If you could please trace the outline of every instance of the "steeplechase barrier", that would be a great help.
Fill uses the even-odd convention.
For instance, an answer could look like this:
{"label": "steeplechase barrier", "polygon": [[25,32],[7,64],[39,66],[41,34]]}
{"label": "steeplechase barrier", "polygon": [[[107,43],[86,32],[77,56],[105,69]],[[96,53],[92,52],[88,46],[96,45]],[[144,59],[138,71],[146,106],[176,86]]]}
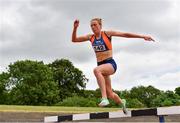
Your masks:
{"label": "steeplechase barrier", "polygon": [[159,121],[160,123],[164,123],[165,121],[164,116],[173,115],[179,115],[180,113],[180,106],[173,106],[169,107],[162,107],[147,109],[133,110],[129,110],[126,116],[122,110],[115,112],[104,112],[92,113],[76,114],[60,116],[50,116],[44,117],[44,122],[55,122],[72,121],[79,121],[95,119],[103,119],[118,118],[129,117],[146,116],[157,116],[159,117]]}

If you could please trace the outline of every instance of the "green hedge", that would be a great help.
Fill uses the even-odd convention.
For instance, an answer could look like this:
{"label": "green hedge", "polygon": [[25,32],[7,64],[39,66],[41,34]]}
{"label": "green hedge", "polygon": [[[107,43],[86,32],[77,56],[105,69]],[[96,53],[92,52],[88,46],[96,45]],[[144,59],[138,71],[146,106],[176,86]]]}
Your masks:
{"label": "green hedge", "polygon": [[84,107],[97,107],[97,99],[93,98],[87,98],[76,96],[72,96],[74,97],[69,97],[65,99],[61,102],[60,102],[57,104],[55,105],[62,106],[69,106]]}

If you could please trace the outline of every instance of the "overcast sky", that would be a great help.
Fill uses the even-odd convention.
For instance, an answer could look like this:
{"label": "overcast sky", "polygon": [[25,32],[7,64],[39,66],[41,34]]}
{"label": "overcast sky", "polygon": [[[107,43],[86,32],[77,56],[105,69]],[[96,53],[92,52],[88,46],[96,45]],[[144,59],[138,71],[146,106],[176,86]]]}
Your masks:
{"label": "overcast sky", "polygon": [[23,60],[28,59],[33,60],[44,61],[44,63],[50,63],[57,59],[65,58],[68,59],[85,74],[89,81],[87,85],[87,89],[95,89],[99,87],[93,74],[93,70],[96,65],[96,60],[94,52],[91,46],[90,42],[78,43],[71,43],[71,36],[74,19],[80,19],[80,25],[78,31],[78,35],[82,35],[92,33],[90,26],[90,20],[95,17],[99,17],[103,19],[103,30],[114,30],[126,32],[131,32],[139,34],[146,34],[152,36],[157,42],[146,42],[141,39],[131,39],[116,37],[112,37],[113,47],[113,56],[118,66],[117,72],[112,77],[112,87],[117,90],[129,89],[135,86],[142,85],[152,85],[161,90],[173,90],[180,85],[180,13],[180,4],[179,0],[0,0],[0,72],[5,71],[8,65],[18,60]]}

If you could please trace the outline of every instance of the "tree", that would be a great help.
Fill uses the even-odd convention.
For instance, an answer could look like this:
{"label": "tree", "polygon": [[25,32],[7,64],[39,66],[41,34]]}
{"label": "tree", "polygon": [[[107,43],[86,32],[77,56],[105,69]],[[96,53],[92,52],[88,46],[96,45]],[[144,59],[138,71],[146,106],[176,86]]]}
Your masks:
{"label": "tree", "polygon": [[151,101],[157,97],[157,95],[161,94],[160,93],[160,90],[157,89],[152,86],[145,87],[143,86],[137,86],[139,87],[134,87],[130,90],[131,96],[131,98],[136,98],[141,102],[148,107],[151,107]]}
{"label": "tree", "polygon": [[48,65],[53,72],[53,77],[54,81],[58,84],[58,88],[60,92],[59,91],[59,96],[61,100],[61,101],[66,98],[72,96],[73,93],[77,93],[78,95],[78,96],[82,94],[82,92],[81,90],[85,89],[86,85],[87,79],[79,69],[74,67],[72,63],[69,60],[63,59],[59,60],[56,60],[52,63]]}
{"label": "tree", "polygon": [[10,92],[10,96],[12,101],[11,103],[13,104],[32,105],[51,105],[58,102],[58,91],[57,84],[53,81],[52,72],[49,68],[48,66],[44,65],[44,63],[35,61],[26,60],[24,61],[18,61],[13,64],[10,64],[9,67],[9,71],[8,69],[9,74],[8,83],[7,87]]}
{"label": "tree", "polygon": [[141,108],[145,107],[144,104],[137,99],[128,99],[127,102],[127,107],[130,108]]}
{"label": "tree", "polygon": [[151,101],[151,106],[154,107],[160,107],[164,105],[162,104],[166,98],[166,96],[164,92],[162,90],[158,96],[157,94],[157,97]]}
{"label": "tree", "polygon": [[166,99],[162,102],[162,106],[169,106],[173,105],[173,104],[172,100]]}
{"label": "tree", "polygon": [[8,81],[7,81],[9,77],[9,74],[4,72],[3,71],[0,75],[0,104],[5,104],[6,103],[8,99],[7,94],[8,96],[8,92],[6,86]]}
{"label": "tree", "polygon": [[124,91],[121,91],[117,92],[119,91],[115,92],[122,98],[126,98],[125,99],[131,98],[131,94],[130,91],[126,90],[122,90]]}
{"label": "tree", "polygon": [[179,105],[180,103],[180,96],[176,94],[172,91],[168,91],[170,90],[164,92],[162,91],[161,90],[161,94],[159,94],[156,98],[152,100],[152,103],[151,103],[153,107],[169,106],[174,105]]}
{"label": "tree", "polygon": [[178,88],[175,88],[175,93],[179,95],[180,97],[180,87],[176,87]]}
{"label": "tree", "polygon": [[[172,104],[171,105],[175,105],[178,104],[180,102],[180,96],[172,91],[169,91],[169,90],[165,92],[165,95],[166,95],[166,100],[170,100],[168,101],[168,105]],[[167,104],[166,102],[165,104]],[[171,103],[170,103],[171,100]],[[166,101],[167,102],[167,101]]]}

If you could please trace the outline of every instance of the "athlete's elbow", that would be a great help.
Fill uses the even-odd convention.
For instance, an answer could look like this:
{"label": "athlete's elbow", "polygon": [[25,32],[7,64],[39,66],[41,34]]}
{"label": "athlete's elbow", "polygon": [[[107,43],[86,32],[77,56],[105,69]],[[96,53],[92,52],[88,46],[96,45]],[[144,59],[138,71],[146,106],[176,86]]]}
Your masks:
{"label": "athlete's elbow", "polygon": [[80,42],[81,41],[77,38],[73,38],[72,41],[74,43]]}
{"label": "athlete's elbow", "polygon": [[73,44],[74,43],[80,42],[77,40],[72,40]]}
{"label": "athlete's elbow", "polygon": [[76,39],[74,38],[73,37],[71,41],[73,42],[76,42]]}

